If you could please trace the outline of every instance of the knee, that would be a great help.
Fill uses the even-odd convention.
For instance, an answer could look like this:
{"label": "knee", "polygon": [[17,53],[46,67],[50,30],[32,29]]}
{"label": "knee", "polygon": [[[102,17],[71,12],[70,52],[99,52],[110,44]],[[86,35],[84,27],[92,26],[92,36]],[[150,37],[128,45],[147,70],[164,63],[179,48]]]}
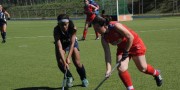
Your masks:
{"label": "knee", "polygon": [[140,72],[141,72],[145,73],[147,69],[147,67],[141,67],[139,68],[138,68]]}
{"label": "knee", "polygon": [[81,68],[82,66],[82,65],[79,61],[77,64],[77,67]]}
{"label": "knee", "polygon": [[129,66],[120,65],[122,66],[118,67],[118,71],[121,73],[122,72],[127,71],[128,67]]}
{"label": "knee", "polygon": [[75,65],[77,67],[81,68],[82,67],[82,63],[81,65],[80,60],[75,60],[74,66]]}

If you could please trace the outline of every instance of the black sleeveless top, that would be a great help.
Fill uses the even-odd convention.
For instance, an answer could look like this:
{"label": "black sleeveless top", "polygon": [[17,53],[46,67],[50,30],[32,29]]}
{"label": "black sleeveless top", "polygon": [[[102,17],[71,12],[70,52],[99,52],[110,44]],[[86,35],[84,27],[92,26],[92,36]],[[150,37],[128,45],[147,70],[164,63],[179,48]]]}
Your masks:
{"label": "black sleeveless top", "polygon": [[56,44],[58,40],[60,40],[62,45],[63,49],[67,48],[70,44],[71,40],[70,42],[71,38],[71,37],[75,32],[76,34],[76,30],[75,30],[73,25],[73,27],[69,27],[67,31],[68,32],[64,32],[62,29],[61,31],[59,26],[56,26],[54,29],[54,39]]}
{"label": "black sleeveless top", "polygon": [[6,20],[5,15],[3,11],[0,11],[0,22],[6,22]]}

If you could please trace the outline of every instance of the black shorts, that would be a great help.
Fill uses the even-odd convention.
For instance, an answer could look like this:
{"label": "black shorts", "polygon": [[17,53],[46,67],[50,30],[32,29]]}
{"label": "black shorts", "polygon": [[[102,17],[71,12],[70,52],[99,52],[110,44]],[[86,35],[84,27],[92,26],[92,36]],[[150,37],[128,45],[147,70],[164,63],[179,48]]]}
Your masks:
{"label": "black shorts", "polygon": [[[79,48],[77,40],[76,39],[74,46],[75,49],[76,47],[79,51]],[[69,46],[63,49],[66,51],[66,52],[70,50],[70,46]]]}
{"label": "black shorts", "polygon": [[0,19],[0,26],[1,28],[4,24],[8,24],[7,23],[4,19]]}

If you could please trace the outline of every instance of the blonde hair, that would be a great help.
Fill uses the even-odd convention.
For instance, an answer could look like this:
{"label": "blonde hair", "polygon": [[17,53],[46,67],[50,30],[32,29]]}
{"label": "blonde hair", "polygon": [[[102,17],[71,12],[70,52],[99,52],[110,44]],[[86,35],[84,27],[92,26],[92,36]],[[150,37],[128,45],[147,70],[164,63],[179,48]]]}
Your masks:
{"label": "blonde hair", "polygon": [[5,12],[5,11],[2,5],[0,5],[1,9],[0,11]]}

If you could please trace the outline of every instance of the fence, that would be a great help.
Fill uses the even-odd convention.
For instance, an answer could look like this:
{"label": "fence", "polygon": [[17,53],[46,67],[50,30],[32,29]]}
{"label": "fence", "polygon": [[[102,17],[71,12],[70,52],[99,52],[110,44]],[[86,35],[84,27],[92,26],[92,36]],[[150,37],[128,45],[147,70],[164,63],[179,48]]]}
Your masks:
{"label": "fence", "polygon": [[[136,15],[180,15],[180,1],[178,0],[173,0],[169,1],[166,3],[161,2],[157,0],[154,0],[154,2],[145,2],[142,0],[134,2],[133,0],[128,0],[128,10],[130,14],[138,16]],[[74,18],[83,18],[86,16],[83,14],[83,10],[81,6],[81,10],[80,8],[75,8],[71,7],[73,8],[64,9],[60,8],[48,9],[34,9],[24,10],[12,11],[8,11],[11,15],[12,18],[40,18],[44,19],[49,18],[56,18],[58,14],[60,14],[64,13],[69,15]],[[100,2],[98,2],[100,6],[100,12],[102,9],[102,3]],[[107,7],[109,6],[105,6],[103,7]],[[111,12],[110,10],[109,12]]]}
{"label": "fence", "polygon": [[[30,10],[24,10],[14,11],[10,11],[11,17],[16,18],[21,18],[19,19],[24,18],[40,18],[44,19],[49,18],[54,18],[58,16],[60,14],[67,14],[71,16],[72,17],[76,18],[83,17],[83,13],[77,9],[72,9],[74,10],[70,9],[64,9],[66,10],[58,9],[34,9]],[[72,12],[73,11],[75,12]]]}
{"label": "fence", "polygon": [[[180,10],[180,1],[178,0],[167,0],[166,2],[161,0],[154,0],[154,2],[144,2],[144,0],[140,0],[137,2],[133,2],[133,0],[131,0],[132,2],[133,3],[129,4],[128,8],[130,13],[133,14],[139,15],[148,14],[162,14],[160,15],[165,14],[173,14],[171,15],[175,14],[179,14],[180,13],[179,8]],[[147,11],[151,11],[152,12],[147,12]]]}

